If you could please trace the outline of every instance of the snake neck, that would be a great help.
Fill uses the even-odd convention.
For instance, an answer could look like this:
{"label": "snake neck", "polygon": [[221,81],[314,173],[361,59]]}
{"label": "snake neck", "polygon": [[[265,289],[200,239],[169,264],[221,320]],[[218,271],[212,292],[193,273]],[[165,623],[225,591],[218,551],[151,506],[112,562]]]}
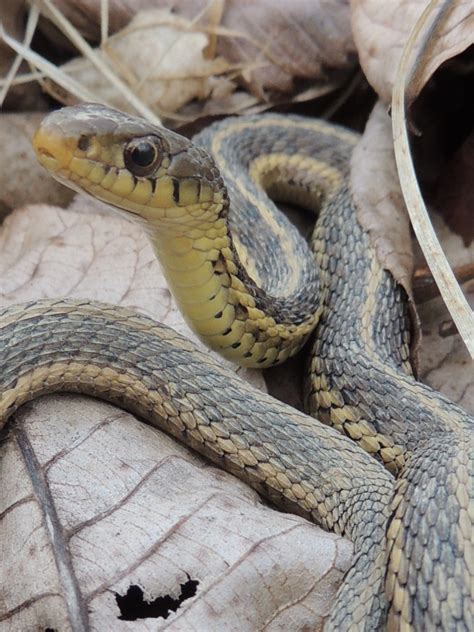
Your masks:
{"label": "snake neck", "polygon": [[203,220],[198,224],[192,226],[180,224],[179,229],[174,225],[173,230],[165,231],[151,228],[150,238],[171,292],[182,314],[191,328],[207,346],[221,353],[225,357],[242,365],[263,368],[282,362],[299,350],[314,326],[316,315],[312,314],[292,325],[281,316],[285,314],[285,302],[291,310],[291,297],[281,298],[272,296],[254,281],[242,260],[230,226],[229,214],[230,202],[225,188],[222,200],[202,212]]}

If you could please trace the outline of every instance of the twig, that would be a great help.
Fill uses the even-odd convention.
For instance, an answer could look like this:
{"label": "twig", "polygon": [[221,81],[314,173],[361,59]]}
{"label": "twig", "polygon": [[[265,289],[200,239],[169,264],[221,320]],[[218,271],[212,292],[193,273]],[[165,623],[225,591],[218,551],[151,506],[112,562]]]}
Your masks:
{"label": "twig", "polygon": [[97,54],[76,29],[49,0],[33,0],[35,4],[66,36],[77,48],[108,80],[122,95],[127,102],[131,105],[136,112],[154,124],[161,125],[161,121],[156,116],[133,92],[113,71]]}
{"label": "twig", "polygon": [[0,22],[0,38],[18,54],[52,80],[72,94],[81,101],[100,101],[105,104],[108,104],[103,100],[99,99],[92,93],[79,83],[72,78],[59,68],[29,48],[5,33],[2,25]]}
{"label": "twig", "polygon": [[[24,59],[21,54],[17,54],[3,83],[0,95],[0,107],[1,107],[17,73],[23,59]],[[29,11],[28,18],[25,31],[24,42],[23,41],[25,47],[29,47],[33,37],[38,22],[39,12],[36,7],[32,6]]]}
{"label": "twig", "polygon": [[[401,187],[412,225],[421,248],[445,303],[470,355],[474,360],[474,315],[462,291],[444,254],[432,225],[419,188],[411,155],[406,124],[406,100],[405,89],[407,77],[418,79],[417,69],[423,61],[425,54],[432,44],[432,40],[445,18],[446,13],[452,6],[451,0],[446,0],[439,7],[439,0],[431,0],[415,25],[404,47],[398,67],[392,94],[392,124],[395,154]],[[410,56],[419,35],[426,26],[429,17],[436,8],[438,11],[432,24],[425,33],[421,49],[414,66],[409,66]]]}

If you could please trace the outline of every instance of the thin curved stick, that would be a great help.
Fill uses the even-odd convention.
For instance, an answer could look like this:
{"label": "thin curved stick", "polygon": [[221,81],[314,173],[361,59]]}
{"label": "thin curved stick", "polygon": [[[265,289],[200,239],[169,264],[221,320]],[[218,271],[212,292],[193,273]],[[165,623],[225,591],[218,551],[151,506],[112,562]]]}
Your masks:
{"label": "thin curved stick", "polygon": [[[452,6],[451,0],[447,0],[439,7],[440,0],[431,0],[415,25],[404,47],[397,71],[392,94],[392,125],[395,155],[400,183],[413,228],[421,248],[443,299],[470,355],[474,360],[474,315],[458,283],[442,249],[432,225],[419,188],[411,155],[406,124],[406,98],[405,91],[407,76],[410,80],[419,75],[418,68],[423,59],[423,54],[429,47],[448,11]],[[425,27],[432,12],[438,7],[438,12],[433,22],[426,32],[423,44],[414,66],[410,69],[410,56],[419,35]]]}

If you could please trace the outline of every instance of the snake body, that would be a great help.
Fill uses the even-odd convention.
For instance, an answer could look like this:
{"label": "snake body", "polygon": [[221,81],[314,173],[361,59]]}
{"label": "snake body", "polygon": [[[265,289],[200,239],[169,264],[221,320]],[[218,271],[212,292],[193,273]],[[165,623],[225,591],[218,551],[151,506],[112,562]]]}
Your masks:
{"label": "snake body", "polygon": [[[26,400],[53,390],[75,390],[108,399],[144,417],[244,480],[281,507],[305,515],[326,528],[348,536],[354,543],[357,558],[346,578],[327,623],[327,629],[379,629],[386,620],[388,629],[472,630],[473,547],[472,540],[473,420],[465,411],[413,378],[409,361],[410,324],[404,291],[379,263],[366,233],[358,223],[347,183],[350,154],[358,136],[335,126],[302,118],[271,115],[225,121],[212,126],[190,141],[139,119],[93,104],[64,109],[49,116],[36,134],[35,147],[41,162],[60,180],[112,204],[143,224],[154,246],[174,296],[191,326],[209,346],[245,365],[265,367],[282,361],[299,350],[315,328],[306,400],[311,413],[334,429],[254,390],[176,334],[146,318],[117,307],[61,300],[8,308],[0,316],[0,418],[5,419]],[[290,199],[319,212],[310,248],[273,205],[263,190],[280,199]]]}

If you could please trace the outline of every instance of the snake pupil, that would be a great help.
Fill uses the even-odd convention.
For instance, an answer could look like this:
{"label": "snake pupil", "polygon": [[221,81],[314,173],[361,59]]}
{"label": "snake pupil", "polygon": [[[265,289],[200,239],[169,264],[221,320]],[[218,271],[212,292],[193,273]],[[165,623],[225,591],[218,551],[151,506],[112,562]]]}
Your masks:
{"label": "snake pupil", "polygon": [[139,144],[135,146],[131,153],[131,157],[134,163],[139,166],[149,166],[153,161],[155,157],[156,153],[156,149],[151,143],[147,142],[139,142]]}
{"label": "snake pupil", "polygon": [[145,138],[131,140],[125,148],[124,155],[124,159],[125,165],[130,172],[135,175],[142,176],[147,175],[153,171],[158,164],[160,156],[159,150],[159,139],[154,137],[149,139]]}

